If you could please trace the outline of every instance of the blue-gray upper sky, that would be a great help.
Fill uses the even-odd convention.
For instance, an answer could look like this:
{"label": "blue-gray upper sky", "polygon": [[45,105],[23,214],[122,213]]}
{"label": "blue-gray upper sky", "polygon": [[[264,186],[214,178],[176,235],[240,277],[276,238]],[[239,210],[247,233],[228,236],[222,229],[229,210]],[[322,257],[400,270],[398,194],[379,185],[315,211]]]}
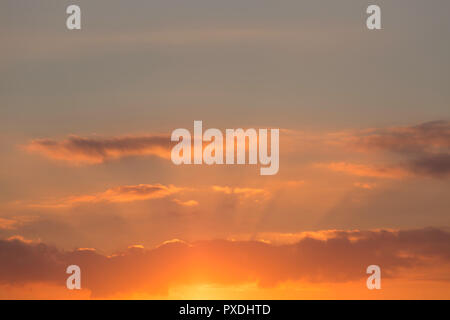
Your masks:
{"label": "blue-gray upper sky", "polygon": [[[220,127],[251,126],[266,126],[292,128],[342,128],[408,124],[448,118],[450,114],[450,41],[450,4],[447,0],[424,1],[298,1],[235,0],[227,1],[47,1],[4,0],[0,5],[0,26],[2,49],[0,65],[1,132],[11,137],[60,136],[68,133],[85,134],[117,134],[154,131],[164,132],[180,126],[191,126],[194,119],[202,119],[207,125]],[[365,28],[366,8],[369,3],[380,4],[382,11],[382,31],[370,31]],[[67,31],[65,25],[66,15],[65,10],[68,4],[79,4],[82,10],[82,31]]]}

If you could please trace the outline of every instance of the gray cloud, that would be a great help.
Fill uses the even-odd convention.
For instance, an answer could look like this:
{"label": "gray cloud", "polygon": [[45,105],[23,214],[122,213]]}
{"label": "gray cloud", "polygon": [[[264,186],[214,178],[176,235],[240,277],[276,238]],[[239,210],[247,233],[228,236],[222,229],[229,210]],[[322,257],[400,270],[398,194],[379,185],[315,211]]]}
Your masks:
{"label": "gray cloud", "polygon": [[96,164],[105,162],[114,159],[130,156],[152,155],[164,158],[169,158],[170,154],[170,140],[168,136],[152,135],[145,136],[130,136],[107,138],[85,138],[77,136],[71,136],[65,140],[59,141],[48,139],[37,139],[30,142],[25,149],[31,152],[35,152],[43,155],[51,159],[64,161],[74,165],[87,164]]}
{"label": "gray cloud", "polygon": [[412,174],[416,175],[438,177],[446,177],[450,172],[450,121],[432,121],[409,127],[396,127],[390,128],[369,130],[362,133],[359,133],[350,139],[350,144],[360,150],[369,151],[379,151],[388,152],[400,156],[403,160],[396,167],[406,170]]}

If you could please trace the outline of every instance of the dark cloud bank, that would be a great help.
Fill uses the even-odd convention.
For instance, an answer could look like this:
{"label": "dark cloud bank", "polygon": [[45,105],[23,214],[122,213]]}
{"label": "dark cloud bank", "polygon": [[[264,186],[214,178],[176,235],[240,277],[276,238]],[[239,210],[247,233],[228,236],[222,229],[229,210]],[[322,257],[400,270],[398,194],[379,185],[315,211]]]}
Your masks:
{"label": "dark cloud bank", "polygon": [[400,270],[421,266],[441,265],[448,268],[450,261],[450,233],[441,229],[426,228],[406,231],[337,231],[327,241],[310,238],[305,238],[295,244],[277,246],[261,242],[247,241],[246,242],[221,240],[196,242],[191,244],[180,242],[168,243],[151,250],[133,247],[122,253],[108,257],[91,250],[61,251],[53,247],[40,243],[27,243],[17,239],[0,241],[0,284],[21,284],[35,282],[40,282],[65,285],[66,277],[65,270],[68,265],[75,264],[80,266],[82,271],[82,287],[91,290],[93,297],[107,296],[116,293],[139,292],[153,294],[165,294],[172,285],[196,283],[237,284],[256,282],[261,286],[273,286],[280,282],[290,280],[303,280],[317,282],[342,282],[361,279],[367,276],[364,272],[368,265],[376,264],[381,266],[384,277],[395,277]]}

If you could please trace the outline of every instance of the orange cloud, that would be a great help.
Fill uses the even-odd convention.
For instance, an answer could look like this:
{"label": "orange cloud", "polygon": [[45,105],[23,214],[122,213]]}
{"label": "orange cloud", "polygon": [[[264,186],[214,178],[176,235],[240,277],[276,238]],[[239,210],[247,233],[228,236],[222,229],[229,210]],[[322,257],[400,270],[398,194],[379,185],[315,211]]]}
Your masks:
{"label": "orange cloud", "polygon": [[178,199],[175,199],[172,201],[182,206],[186,207],[190,207],[197,206],[199,203],[197,201],[193,200],[182,201]]}
{"label": "orange cloud", "polygon": [[77,248],[76,251],[90,251],[94,252],[97,250],[94,248]]}
{"label": "orange cloud", "polygon": [[12,219],[8,219],[0,218],[0,229],[6,229],[11,230],[9,229],[14,229],[16,224],[17,224],[17,221]]}
{"label": "orange cloud", "polygon": [[0,229],[7,230],[14,230],[18,227],[28,222],[30,222],[36,219],[36,217],[32,216],[23,216],[19,217],[5,218],[0,218]]}
{"label": "orange cloud", "polygon": [[410,174],[406,170],[398,167],[378,167],[360,164],[349,163],[345,162],[334,162],[327,164],[315,164],[318,166],[327,168],[333,171],[346,173],[348,174],[365,177],[388,178],[393,178],[397,179],[406,177]]}
{"label": "orange cloud", "polygon": [[128,246],[128,249],[144,249],[144,246],[139,244],[134,244],[136,245],[132,245]]}
{"label": "orange cloud", "polygon": [[62,208],[72,206],[77,204],[106,202],[117,203],[121,203],[154,199],[163,198],[179,192],[184,189],[171,185],[167,186],[160,184],[141,184],[137,185],[128,185],[107,189],[106,191],[98,193],[76,196],[72,196],[48,202],[34,203],[28,206],[35,207]]}
{"label": "orange cloud", "polygon": [[214,185],[216,186],[212,186],[212,190],[216,192],[221,192],[227,194],[231,194],[240,195],[246,197],[258,196],[262,196],[266,197],[270,195],[270,193],[264,189],[258,188],[240,187],[236,187],[220,186]]}
{"label": "orange cloud", "polygon": [[29,244],[34,243],[38,243],[41,241],[38,241],[27,239],[24,237],[20,235],[13,235],[15,236],[8,237],[6,240],[10,241],[17,240],[22,242],[25,243]]}
{"label": "orange cloud", "polygon": [[[78,205],[102,203],[102,202],[111,203],[124,203],[154,199],[165,198],[183,192],[189,192],[201,190],[204,192],[215,192],[222,193],[226,195],[234,195],[238,197],[242,200],[250,199],[256,201],[270,198],[271,192],[261,188],[241,187],[215,186],[199,189],[183,187],[178,187],[173,185],[151,184],[139,184],[137,185],[129,185],[114,187],[101,192],[89,194],[74,195],[55,199],[47,199],[39,201],[29,202],[17,202],[22,206],[34,208],[51,208],[53,209],[66,208]],[[183,200],[175,198],[170,201],[182,207],[195,207],[199,205],[199,201],[193,199]],[[18,223],[14,220],[4,219],[0,219],[0,229],[12,228]],[[290,181],[286,186],[296,185],[300,185],[300,183],[291,184]]]}
{"label": "orange cloud", "polygon": [[374,188],[375,188],[376,184],[374,183],[369,183],[355,182],[354,185],[355,187],[365,189],[370,190]]}
{"label": "orange cloud", "polygon": [[259,241],[264,243],[268,243],[278,245],[294,244],[306,238],[320,240],[324,241],[335,238],[338,238],[340,233],[342,232],[349,236],[353,233],[362,233],[358,230],[320,230],[318,231],[309,231],[294,233],[272,232],[259,232],[252,234],[240,234],[234,235],[228,238],[228,240],[233,241]]}
{"label": "orange cloud", "polygon": [[30,142],[25,148],[28,152],[36,152],[48,158],[56,160],[64,161],[73,165],[88,165],[104,163],[104,162],[125,157],[134,156],[152,155],[167,159],[170,159],[170,141],[169,137],[157,135],[149,135],[145,136],[128,136],[112,138],[86,138],[75,136],[71,136],[67,139],[62,141],[57,141],[49,139],[37,139]]}
{"label": "orange cloud", "polygon": [[259,232],[252,234],[240,234],[229,237],[228,240],[233,241],[259,241],[276,245],[294,244],[304,239],[311,239],[325,241],[336,239],[345,239],[354,242],[370,239],[373,235],[386,232],[390,234],[397,235],[400,230],[390,229],[376,229],[368,231],[354,229],[356,230],[350,230],[328,229],[330,230],[307,231],[294,233],[272,232]]}

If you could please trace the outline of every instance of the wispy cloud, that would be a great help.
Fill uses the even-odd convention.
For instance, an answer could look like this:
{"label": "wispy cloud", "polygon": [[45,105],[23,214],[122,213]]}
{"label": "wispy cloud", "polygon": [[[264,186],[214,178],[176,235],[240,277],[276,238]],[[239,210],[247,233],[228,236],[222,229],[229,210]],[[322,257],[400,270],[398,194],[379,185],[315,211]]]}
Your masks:
{"label": "wispy cloud", "polygon": [[375,188],[376,187],[376,183],[371,183],[359,182],[355,182],[353,185],[358,188],[370,190]]}
{"label": "wispy cloud", "polygon": [[319,167],[324,167],[329,169],[333,171],[340,172],[357,176],[364,177],[389,178],[403,178],[409,175],[408,171],[400,167],[386,167],[369,165],[359,164],[344,162],[334,162],[330,163],[322,164],[320,163],[315,165]]}
{"label": "wispy cloud", "polygon": [[103,163],[108,161],[125,157],[151,155],[167,159],[170,158],[170,138],[158,135],[149,135],[145,136],[129,136],[109,138],[85,138],[77,136],[71,136],[65,140],[59,141],[48,139],[35,139],[25,146],[26,151],[35,152],[51,159],[63,161],[73,165],[89,165]]}
{"label": "wispy cloud", "polygon": [[11,219],[0,218],[0,229],[5,229],[7,230],[11,229],[15,229],[14,228],[18,221]]}
{"label": "wispy cloud", "polygon": [[0,218],[0,229],[7,230],[14,230],[21,226],[22,225],[33,221],[38,217],[30,216],[22,216],[18,217]]}
{"label": "wispy cloud", "polygon": [[369,129],[357,132],[356,134],[347,137],[347,142],[355,147],[365,151],[377,151],[377,150],[413,155],[448,153],[450,148],[450,121],[432,121],[413,126],[399,127],[393,127],[377,129]]}
{"label": "wispy cloud", "polygon": [[221,186],[215,185],[211,187],[213,191],[223,193],[229,195],[236,195],[241,196],[246,198],[251,197],[260,196],[266,198],[270,196],[270,192],[266,190],[261,188],[241,187],[237,187]]}
{"label": "wispy cloud", "polygon": [[432,121],[413,126],[362,130],[354,132],[343,132],[332,135],[328,143],[345,147],[353,151],[371,153],[385,159],[386,165],[359,164],[346,162],[334,162],[323,165],[331,170],[361,176],[384,178],[402,178],[410,176],[428,176],[438,178],[447,177],[450,173],[450,121]]}
{"label": "wispy cloud", "polygon": [[191,200],[183,201],[178,199],[174,199],[173,201],[181,206],[187,207],[191,207],[198,206],[199,202],[195,200]]}
{"label": "wispy cloud", "polygon": [[121,203],[154,199],[163,198],[179,192],[184,189],[171,185],[167,186],[160,184],[141,184],[137,185],[132,185],[120,186],[108,189],[105,191],[97,193],[74,196],[67,197],[50,201],[45,201],[28,204],[32,207],[55,208],[61,208],[68,207],[80,204],[97,203],[102,202]]}

